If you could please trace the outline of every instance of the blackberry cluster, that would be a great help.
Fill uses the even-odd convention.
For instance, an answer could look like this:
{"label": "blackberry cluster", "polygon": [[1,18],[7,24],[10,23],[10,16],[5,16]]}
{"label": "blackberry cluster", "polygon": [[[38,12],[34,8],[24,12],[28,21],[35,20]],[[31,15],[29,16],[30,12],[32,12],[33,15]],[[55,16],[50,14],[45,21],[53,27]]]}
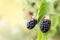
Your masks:
{"label": "blackberry cluster", "polygon": [[40,28],[43,33],[45,33],[49,30],[51,25],[51,21],[49,20],[44,20],[46,19],[42,20],[41,25],[40,23]]}
{"label": "blackberry cluster", "polygon": [[37,20],[35,19],[31,20],[27,23],[27,28],[29,29],[33,29],[36,24],[37,24]]}

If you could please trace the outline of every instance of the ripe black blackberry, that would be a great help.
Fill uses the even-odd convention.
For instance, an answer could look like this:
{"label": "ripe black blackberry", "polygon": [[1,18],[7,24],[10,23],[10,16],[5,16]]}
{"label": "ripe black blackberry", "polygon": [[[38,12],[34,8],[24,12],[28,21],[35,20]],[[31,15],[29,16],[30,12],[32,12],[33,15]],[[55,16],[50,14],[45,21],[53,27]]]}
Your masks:
{"label": "ripe black blackberry", "polygon": [[51,25],[51,21],[48,19],[43,19],[40,25],[40,28],[43,33],[45,33],[49,30]]}
{"label": "ripe black blackberry", "polygon": [[33,29],[36,24],[37,24],[37,20],[35,19],[31,19],[27,24],[27,28],[29,29]]}

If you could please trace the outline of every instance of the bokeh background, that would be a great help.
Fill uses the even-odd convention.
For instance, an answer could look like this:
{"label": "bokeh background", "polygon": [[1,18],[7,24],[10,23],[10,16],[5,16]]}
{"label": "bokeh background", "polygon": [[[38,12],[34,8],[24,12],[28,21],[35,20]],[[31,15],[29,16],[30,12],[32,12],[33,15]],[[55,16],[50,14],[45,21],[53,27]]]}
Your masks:
{"label": "bokeh background", "polygon": [[[26,28],[26,21],[24,17],[25,14],[27,14],[23,12],[25,12],[24,9],[25,7],[29,7],[27,6],[29,5],[25,6],[26,0],[0,0],[0,40],[33,40],[34,37],[35,35],[36,37],[36,31],[34,30],[35,31],[29,30]],[[34,36],[33,36],[33,35],[34,35]]]}
{"label": "bokeh background", "polygon": [[[26,28],[26,24],[28,19],[29,20],[30,19],[30,16],[28,14],[29,11],[34,11],[34,14],[36,17],[37,10],[39,6],[39,2],[40,0],[0,0],[0,40],[36,40],[37,39],[37,28],[38,26],[35,27],[34,29],[30,30]],[[55,35],[56,37],[54,37],[48,40],[60,40],[59,38],[60,38],[60,33],[58,33]],[[57,9],[54,9],[55,12],[60,13],[60,5],[58,7]],[[34,8],[31,5],[32,2],[35,2],[36,4]],[[58,32],[60,32],[59,30],[60,30],[59,28],[60,28],[60,25],[58,29],[59,29]],[[53,0],[49,0],[49,1],[53,2]],[[55,2],[56,0],[54,0]],[[51,11],[52,11],[53,9]],[[55,39],[55,38],[57,38]],[[48,1],[48,0],[47,0]],[[60,1],[59,1],[60,2]],[[60,4],[60,3],[59,3]]]}

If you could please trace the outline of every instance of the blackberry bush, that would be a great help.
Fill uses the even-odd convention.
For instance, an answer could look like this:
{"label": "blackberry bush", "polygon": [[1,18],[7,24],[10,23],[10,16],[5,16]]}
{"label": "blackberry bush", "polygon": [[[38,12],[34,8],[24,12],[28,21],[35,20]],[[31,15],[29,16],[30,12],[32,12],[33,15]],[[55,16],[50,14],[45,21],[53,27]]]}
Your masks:
{"label": "blackberry bush", "polygon": [[43,19],[40,25],[40,28],[43,33],[45,33],[49,30],[51,25],[51,21],[49,20],[44,19],[44,21]]}
{"label": "blackberry bush", "polygon": [[36,24],[37,24],[37,20],[35,19],[31,19],[27,24],[27,28],[29,29],[33,29]]}

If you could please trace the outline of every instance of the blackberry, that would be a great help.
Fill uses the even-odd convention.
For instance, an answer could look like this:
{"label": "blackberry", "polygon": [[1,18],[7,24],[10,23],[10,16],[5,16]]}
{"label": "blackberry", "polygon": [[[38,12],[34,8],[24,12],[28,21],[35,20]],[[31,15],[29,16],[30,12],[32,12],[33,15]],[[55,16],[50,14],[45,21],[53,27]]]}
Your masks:
{"label": "blackberry", "polygon": [[45,19],[41,22],[40,27],[40,28],[43,33],[45,33],[49,30],[51,25],[51,21],[46,19]]}
{"label": "blackberry", "polygon": [[27,24],[27,28],[29,29],[33,29],[36,24],[37,24],[37,20],[35,19],[31,19]]}

